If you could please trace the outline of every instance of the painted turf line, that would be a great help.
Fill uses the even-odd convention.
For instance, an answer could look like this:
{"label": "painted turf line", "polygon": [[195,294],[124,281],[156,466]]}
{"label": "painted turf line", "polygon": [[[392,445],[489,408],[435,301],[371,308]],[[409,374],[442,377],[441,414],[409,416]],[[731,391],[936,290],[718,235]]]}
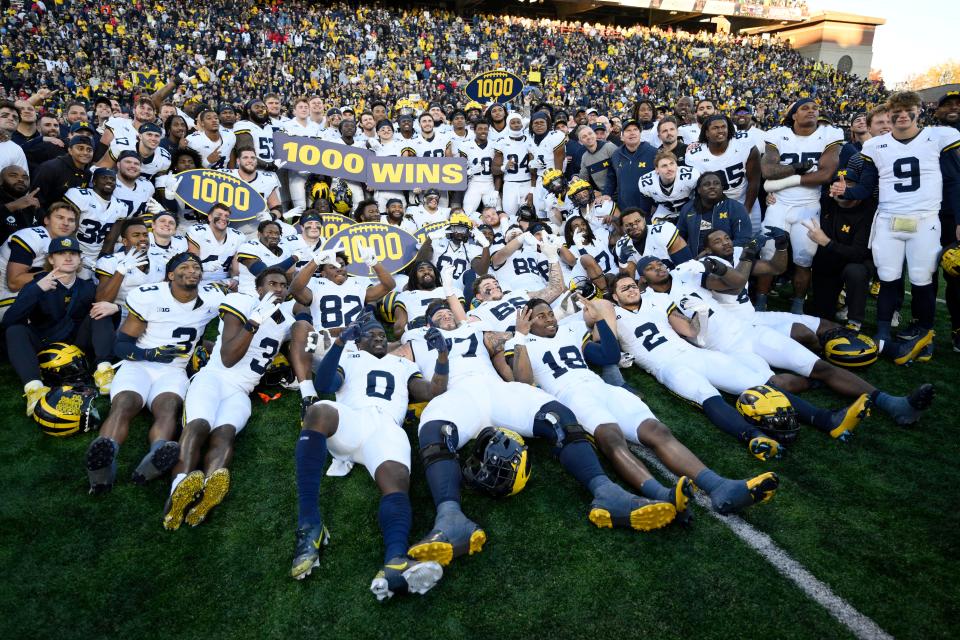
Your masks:
{"label": "painted turf line", "polygon": [[[870,618],[856,610],[853,606],[832,591],[829,586],[819,580],[786,552],[775,544],[769,536],[755,528],[737,516],[724,516],[713,511],[708,497],[701,491],[696,494],[695,501],[712,516],[724,524],[740,539],[755,550],[776,569],[779,573],[792,582],[811,599],[821,605],[828,613],[849,630],[853,635],[862,640],[893,640],[893,636],[886,632]],[[671,472],[648,450],[642,447],[632,446],[632,450],[649,465],[674,482],[678,479],[676,475]]]}

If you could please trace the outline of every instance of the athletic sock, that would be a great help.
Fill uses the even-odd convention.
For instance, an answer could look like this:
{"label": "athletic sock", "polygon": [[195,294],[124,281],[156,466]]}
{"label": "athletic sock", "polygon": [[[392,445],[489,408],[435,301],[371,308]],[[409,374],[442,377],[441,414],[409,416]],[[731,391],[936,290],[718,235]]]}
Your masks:
{"label": "athletic sock", "polygon": [[755,310],[761,312],[766,311],[767,307],[768,299],[768,294],[757,293],[754,305]]}
{"label": "athletic sock", "polygon": [[709,494],[719,488],[724,483],[726,479],[716,473],[709,468],[706,468],[698,474],[694,480],[694,483],[701,489]]}
{"label": "athletic sock", "polygon": [[299,389],[302,398],[307,398],[313,396],[317,396],[317,394],[312,380],[308,379],[299,383]]}
{"label": "athletic sock", "polygon": [[395,492],[381,497],[378,512],[378,520],[385,547],[384,558],[385,564],[395,558],[405,556],[408,548],[409,534],[412,524],[412,509],[408,493],[404,492]]}
{"label": "athletic sock", "polygon": [[310,430],[303,430],[300,434],[295,449],[296,477],[299,512],[299,527],[315,526],[321,523],[322,519],[319,508],[319,493],[321,481],[327,457],[327,436],[316,431]]}
{"label": "athletic sock", "polygon": [[[580,440],[564,445],[558,455],[561,465],[583,485],[595,494],[596,488],[610,482],[603,470],[592,446],[586,441]],[[604,481],[598,480],[601,477]]]}
{"label": "athletic sock", "polygon": [[702,407],[709,420],[718,428],[744,442],[762,434],[757,428],[749,424],[738,411],[724,401],[722,397],[718,395],[706,399],[703,403]]}
{"label": "athletic sock", "polygon": [[778,388],[778,390],[786,396],[795,410],[801,422],[812,425],[820,431],[827,432],[831,431],[835,426],[832,420],[833,410],[820,408],[794,394]]}
{"label": "athletic sock", "polygon": [[178,486],[188,474],[182,473],[176,475],[173,481],[171,486],[170,493],[172,495]]}
{"label": "athletic sock", "polygon": [[802,315],[804,311],[805,298],[800,297],[798,298],[793,298],[791,306],[791,313],[793,314]]}
{"label": "athletic sock", "polygon": [[433,462],[425,467],[425,475],[436,506],[449,501],[459,504],[460,498],[461,470],[457,459],[441,459]]}
{"label": "athletic sock", "polygon": [[871,401],[878,407],[892,417],[914,421],[923,413],[909,404],[908,398],[904,396],[895,396],[879,390],[875,390],[871,395]]}
{"label": "athletic sock", "polygon": [[881,281],[877,302],[877,338],[885,341],[889,341],[891,336],[891,320],[898,305],[898,301],[902,287],[902,279],[889,282],[885,282]]}
{"label": "athletic sock", "polygon": [[912,318],[917,321],[920,327],[925,331],[932,329],[934,325],[934,319],[936,308],[936,286],[933,283],[921,286],[913,285],[911,291],[912,298],[911,303]]}
{"label": "athletic sock", "polygon": [[651,478],[643,483],[640,491],[642,496],[652,500],[673,501],[673,497],[671,489],[666,488],[655,479]]}

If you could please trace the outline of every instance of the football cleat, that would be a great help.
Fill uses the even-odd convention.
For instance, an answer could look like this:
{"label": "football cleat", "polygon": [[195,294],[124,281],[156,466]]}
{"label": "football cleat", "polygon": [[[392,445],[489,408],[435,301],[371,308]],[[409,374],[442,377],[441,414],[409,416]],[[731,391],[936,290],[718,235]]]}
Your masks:
{"label": "football cleat", "polygon": [[475,523],[462,514],[461,513],[439,519],[435,524],[434,529],[423,539],[410,547],[407,554],[413,559],[426,562],[431,561],[436,562],[443,566],[448,566],[454,558],[467,554],[471,555],[481,552],[487,538],[485,532]]}
{"label": "football cleat", "polygon": [[683,526],[690,526],[693,521],[693,515],[692,510],[688,509],[690,501],[693,497],[695,487],[692,481],[686,476],[681,476],[674,487],[672,492],[673,502],[676,512],[676,522]]}
{"label": "football cleat", "polygon": [[439,563],[430,561],[421,562],[405,558],[397,557],[388,562],[376,575],[371,584],[370,589],[380,602],[390,598],[394,595],[410,593],[424,594],[436,585],[442,577],[444,571]]}
{"label": "football cleat", "polygon": [[229,490],[230,484],[230,474],[227,468],[219,468],[205,478],[201,500],[186,513],[186,522],[191,526],[197,526],[203,521],[211,509],[221,503]]}
{"label": "football cleat", "polygon": [[26,400],[26,413],[27,417],[33,417],[35,408],[38,402],[50,391],[50,387],[44,385],[37,379],[26,384],[24,388]]}
{"label": "football cleat", "polygon": [[315,566],[319,566],[319,559],[321,548],[329,544],[330,534],[326,527],[322,523],[317,525],[298,528],[296,532],[296,540],[295,555],[291,570],[291,577],[297,580],[301,580],[309,576]]}
{"label": "football cleat", "polygon": [[184,516],[188,508],[202,498],[204,481],[204,472],[196,470],[186,476],[176,487],[168,499],[163,520],[164,528],[171,531],[177,530],[183,522]]}
{"label": "football cleat", "polygon": [[137,485],[142,485],[167,473],[175,466],[179,458],[180,448],[178,442],[168,441],[153,451],[148,453],[133,472],[131,479]]}
{"label": "football cleat", "polygon": [[306,412],[309,408],[319,400],[317,396],[308,396],[301,399],[300,414],[300,422],[302,427]]}
{"label": "football cleat", "polygon": [[86,452],[86,465],[90,487],[89,493],[96,495],[111,491],[115,478],[115,469],[114,464],[117,452],[117,447],[113,441],[108,438],[100,436],[92,441]]}
{"label": "football cleat", "polygon": [[676,518],[677,510],[674,504],[662,501],[655,501],[633,495],[615,484],[611,483],[600,488],[592,501],[589,519],[597,528],[629,527],[639,531],[649,531],[664,527]]}
{"label": "football cleat", "polygon": [[832,422],[834,426],[828,433],[835,439],[846,440],[858,426],[862,419],[870,415],[870,409],[872,405],[868,394],[861,394],[854,403],[848,407],[834,411],[831,417]]}
{"label": "football cleat", "polygon": [[98,390],[101,395],[108,396],[110,392],[110,388],[115,375],[115,369],[110,363],[102,362],[98,366],[93,375],[94,382]]}
{"label": "football cleat", "polygon": [[779,478],[774,472],[767,472],[747,480],[728,481],[710,495],[712,504],[715,510],[722,515],[737,513],[747,507],[769,501],[774,495],[779,485]]}
{"label": "football cleat", "polygon": [[935,343],[931,342],[920,351],[915,360],[915,362],[925,363],[930,361],[934,354],[934,344]]}
{"label": "football cleat", "polygon": [[870,284],[869,292],[871,296],[876,297],[879,295],[880,289],[880,280],[873,280]]}
{"label": "football cleat", "polygon": [[935,388],[933,384],[925,383],[915,389],[907,398],[907,402],[912,410],[906,412],[902,415],[894,416],[894,420],[898,426],[909,426],[916,423],[920,419],[922,412],[931,406],[935,397]]}
{"label": "football cleat", "polygon": [[904,340],[896,340],[888,341],[884,344],[883,353],[891,357],[896,365],[907,365],[919,356],[925,347],[933,341],[935,334],[934,330],[928,330],[924,331],[920,331],[915,337]]}
{"label": "football cleat", "polygon": [[776,440],[763,436],[759,436],[750,440],[748,447],[750,453],[762,461],[766,461],[780,457],[780,445]]}

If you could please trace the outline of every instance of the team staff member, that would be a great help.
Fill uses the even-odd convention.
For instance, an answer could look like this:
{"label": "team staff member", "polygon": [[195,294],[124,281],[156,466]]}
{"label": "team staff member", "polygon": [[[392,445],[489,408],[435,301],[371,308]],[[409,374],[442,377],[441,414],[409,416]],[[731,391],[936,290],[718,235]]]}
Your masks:
{"label": "team staff member", "polygon": [[67,154],[59,156],[40,165],[36,170],[33,176],[33,182],[40,190],[37,196],[41,207],[45,208],[54,202],[61,201],[65,193],[72,188],[80,188],[88,186],[91,180],[91,174],[90,169],[94,154],[94,142],[91,137],[84,135],[78,135],[70,138],[68,143]]}
{"label": "team staff member", "polygon": [[[81,263],[80,246],[77,240],[71,237],[59,237],[51,240],[48,251],[48,260],[52,269],[37,274],[32,281],[23,288],[4,316],[3,325],[6,331],[7,348],[11,363],[23,382],[27,401],[26,414],[32,416],[35,405],[49,390],[41,381],[37,352],[51,343],[62,342],[74,344],[87,351],[91,343],[91,318],[101,311],[94,307],[96,288],[92,281],[78,278]],[[94,347],[98,361],[107,360],[110,354],[108,345],[105,351]]]}
{"label": "team staff member", "polygon": [[752,236],[752,224],[745,208],[740,202],[724,195],[722,179],[716,172],[708,171],[699,177],[696,188],[696,196],[681,209],[677,224],[680,236],[685,240],[694,256],[706,249],[706,237],[712,230],[721,229],[728,233],[736,246],[744,246]]}
{"label": "team staff member", "polygon": [[639,179],[654,169],[656,150],[652,145],[641,139],[641,125],[637,120],[631,119],[623,124],[622,137],[623,146],[616,149],[610,159],[611,170],[606,172],[607,182],[606,189],[602,192],[614,200],[621,211],[638,205],[641,199],[639,188]]}

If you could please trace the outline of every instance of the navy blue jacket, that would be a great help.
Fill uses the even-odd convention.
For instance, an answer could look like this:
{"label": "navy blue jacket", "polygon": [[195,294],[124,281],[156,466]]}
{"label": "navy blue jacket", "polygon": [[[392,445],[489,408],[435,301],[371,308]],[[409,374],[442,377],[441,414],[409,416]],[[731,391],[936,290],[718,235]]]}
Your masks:
{"label": "navy blue jacket", "polygon": [[684,239],[694,256],[698,255],[704,248],[704,239],[709,232],[718,229],[723,229],[729,234],[735,246],[744,246],[753,236],[752,224],[744,205],[738,201],[725,197],[708,212],[700,213],[696,206],[700,199],[696,197],[682,207],[678,217],[677,225],[680,236]]}
{"label": "navy blue jacket", "polygon": [[654,160],[657,150],[651,145],[645,142],[641,142],[638,148],[632,153],[627,150],[625,146],[621,146],[610,159],[612,170],[607,172],[607,181],[605,193],[612,197],[621,211],[627,208],[640,206],[641,200],[641,195],[639,191],[639,181],[641,176],[654,170]]}
{"label": "navy blue jacket", "polygon": [[16,325],[29,325],[37,334],[43,342],[71,341],[80,325],[89,314],[95,299],[96,286],[92,281],[77,278],[72,286],[68,288],[59,283],[55,289],[48,291],[43,291],[36,282],[49,274],[45,270],[36,274],[33,281],[24,286],[4,316],[2,325],[6,328]]}

